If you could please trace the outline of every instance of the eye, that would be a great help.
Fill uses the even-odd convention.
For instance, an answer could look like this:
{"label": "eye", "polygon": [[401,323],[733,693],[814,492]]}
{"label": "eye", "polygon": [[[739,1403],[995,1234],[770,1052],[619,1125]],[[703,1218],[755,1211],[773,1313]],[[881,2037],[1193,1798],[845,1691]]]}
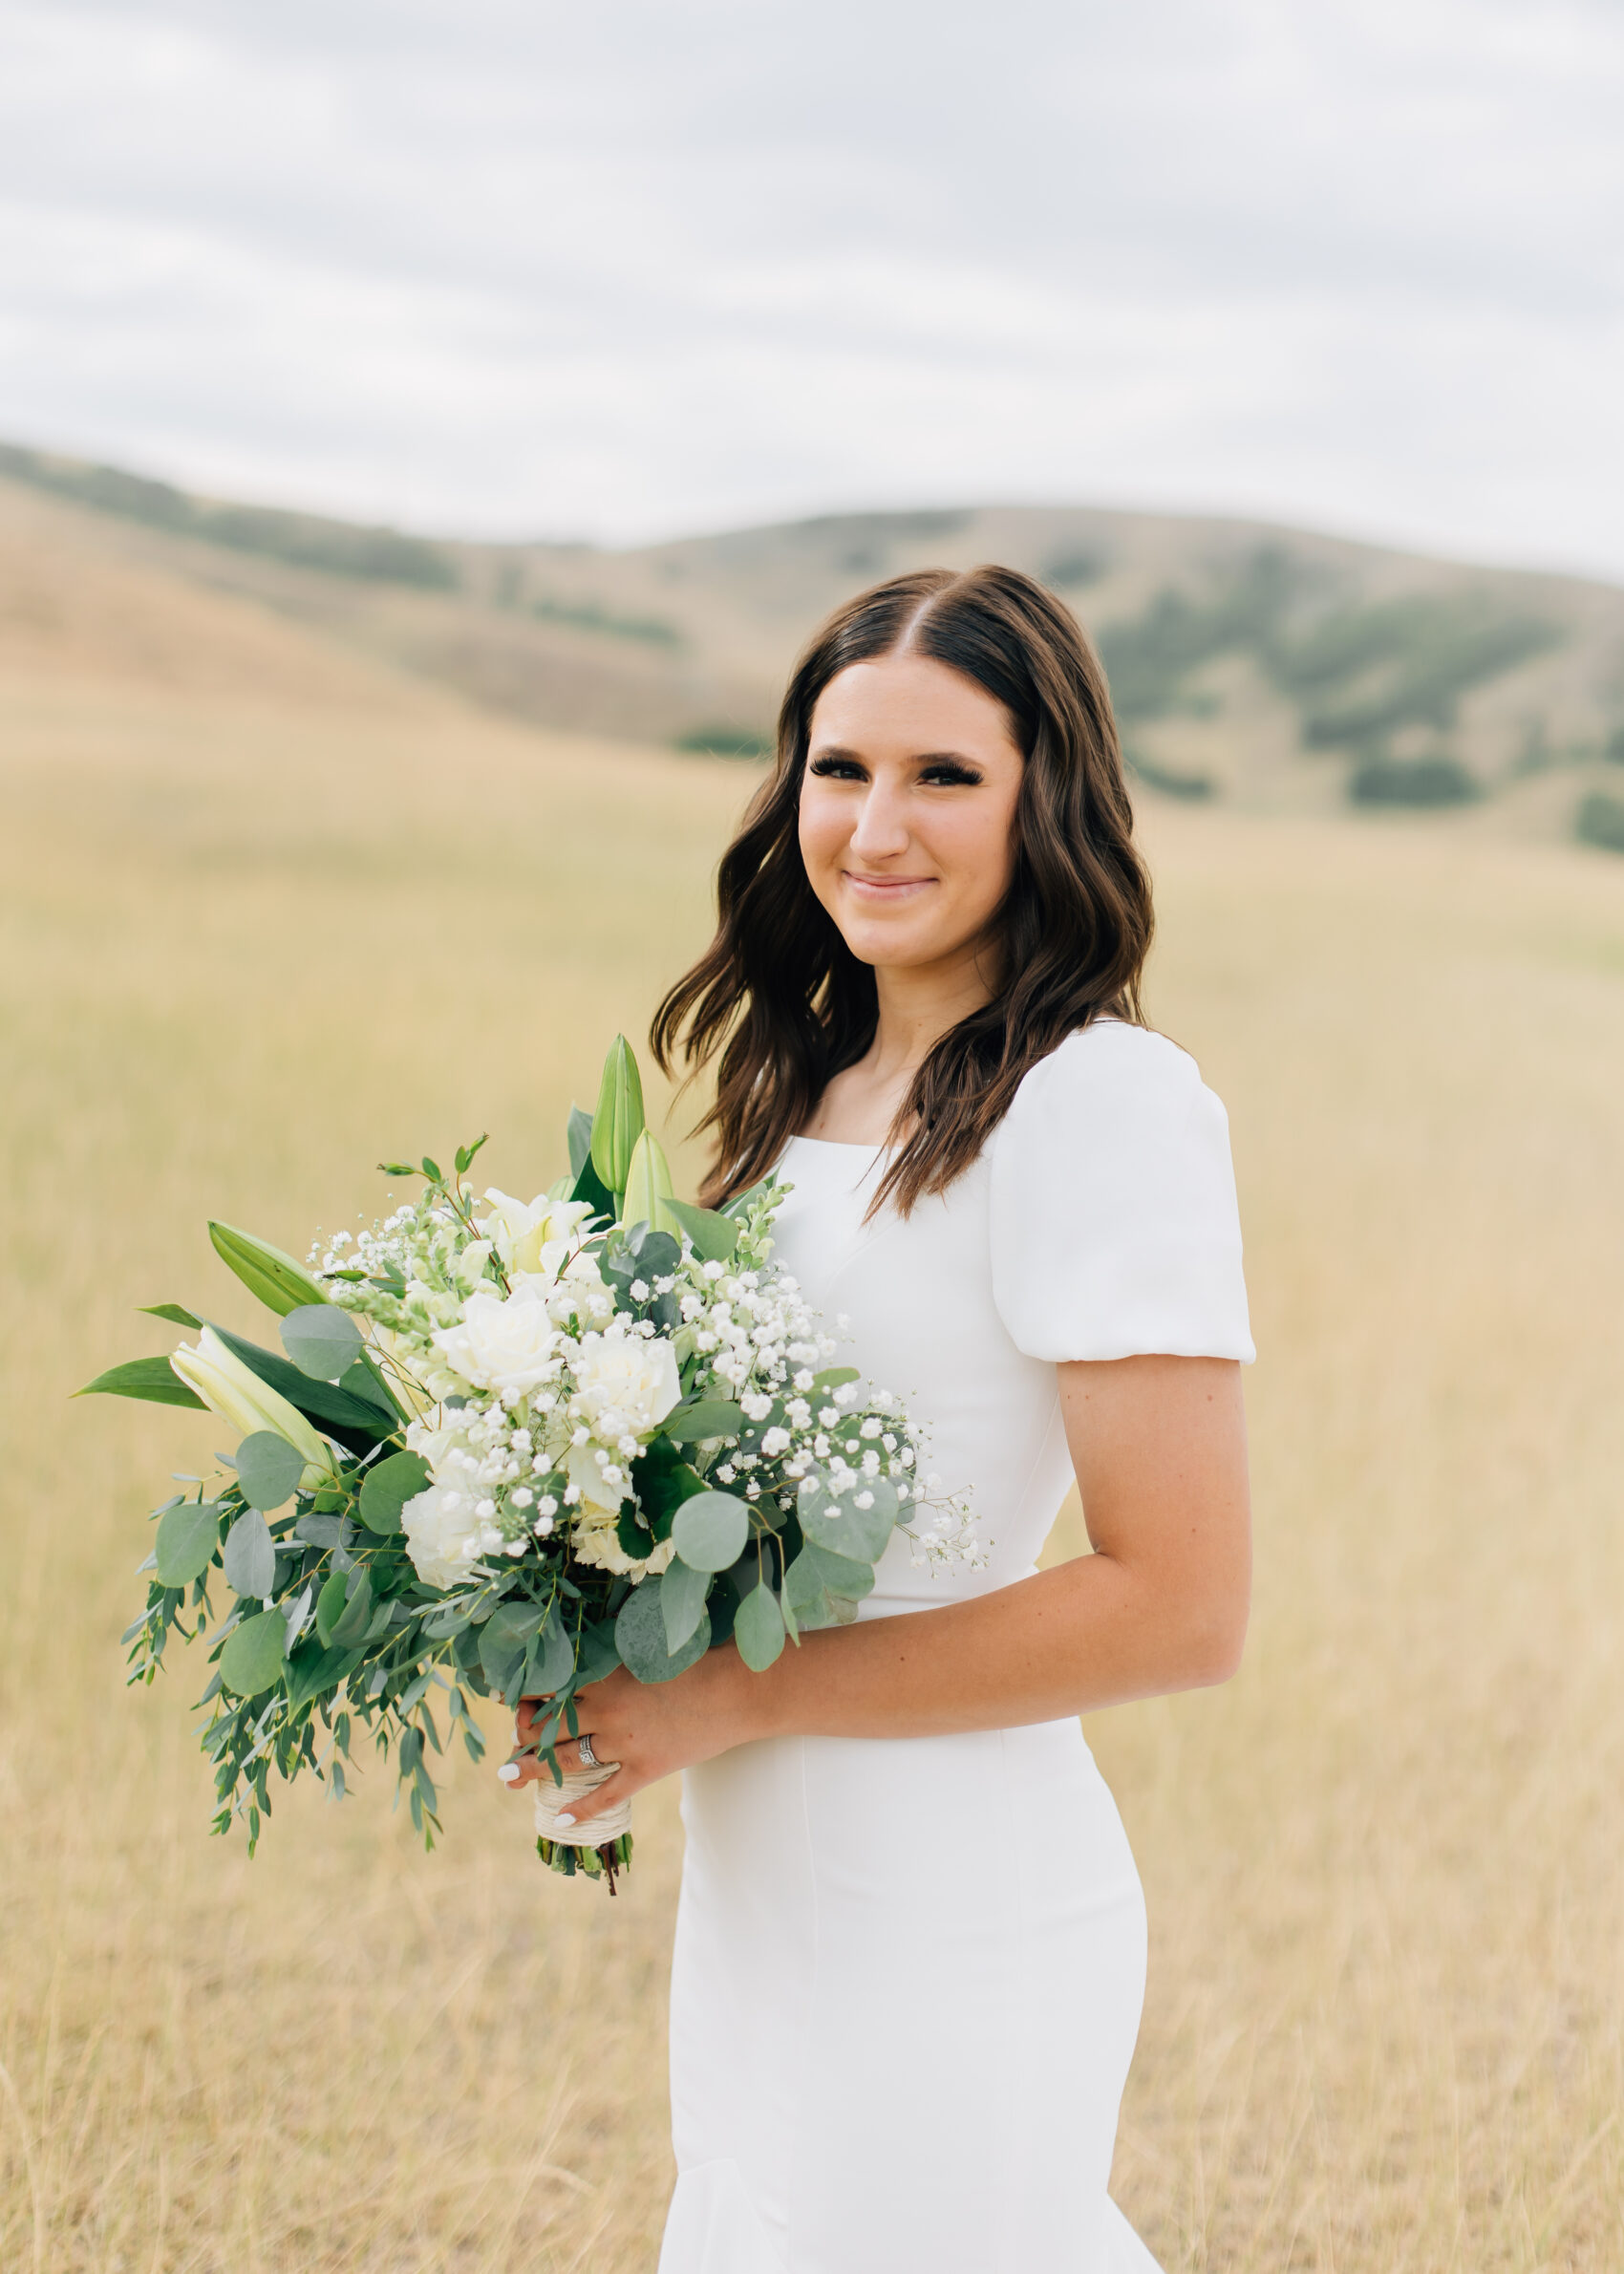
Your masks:
{"label": "eye", "polygon": [[866,779],[865,770],[856,759],[837,753],[828,753],[814,759],[809,765],[809,772],[820,779],[861,782]]}
{"label": "eye", "polygon": [[972,766],[956,760],[934,761],[921,771],[920,780],[922,783],[933,786],[980,786],[985,777]]}

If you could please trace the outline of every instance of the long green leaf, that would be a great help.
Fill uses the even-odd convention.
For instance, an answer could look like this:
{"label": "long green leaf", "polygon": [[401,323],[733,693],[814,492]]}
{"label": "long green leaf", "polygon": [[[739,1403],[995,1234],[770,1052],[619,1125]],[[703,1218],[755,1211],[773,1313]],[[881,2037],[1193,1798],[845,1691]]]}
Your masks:
{"label": "long green leaf", "polygon": [[175,1375],[168,1357],[156,1357],[129,1362],[102,1374],[73,1395],[110,1394],[180,1406],[206,1409],[203,1401]]}

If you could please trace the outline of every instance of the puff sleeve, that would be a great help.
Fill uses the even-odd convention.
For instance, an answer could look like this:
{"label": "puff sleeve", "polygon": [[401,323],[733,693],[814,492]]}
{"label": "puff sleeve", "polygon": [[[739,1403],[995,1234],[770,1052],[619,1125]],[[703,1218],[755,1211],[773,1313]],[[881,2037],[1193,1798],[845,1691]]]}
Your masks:
{"label": "puff sleeve", "polygon": [[1001,1319],[1019,1350],[1043,1361],[1111,1360],[1144,1352],[1252,1361],[1238,1212],[1225,1109],[1185,1052],[1162,1036],[1119,1021],[1100,1021],[1070,1037],[1025,1077],[992,1146],[991,1223],[994,1297]]}

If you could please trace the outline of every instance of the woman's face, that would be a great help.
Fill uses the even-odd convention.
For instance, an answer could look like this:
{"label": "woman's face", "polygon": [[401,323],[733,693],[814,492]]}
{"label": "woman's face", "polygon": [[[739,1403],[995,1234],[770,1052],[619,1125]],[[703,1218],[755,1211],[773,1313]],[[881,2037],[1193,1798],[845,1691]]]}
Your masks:
{"label": "woman's face", "polygon": [[829,682],[815,707],[799,815],[800,847],[811,887],[858,959],[876,968],[916,969],[953,960],[984,947],[1010,881],[1015,852],[1015,815],[1025,763],[1004,707],[972,681],[930,659],[904,654],[850,666]]}

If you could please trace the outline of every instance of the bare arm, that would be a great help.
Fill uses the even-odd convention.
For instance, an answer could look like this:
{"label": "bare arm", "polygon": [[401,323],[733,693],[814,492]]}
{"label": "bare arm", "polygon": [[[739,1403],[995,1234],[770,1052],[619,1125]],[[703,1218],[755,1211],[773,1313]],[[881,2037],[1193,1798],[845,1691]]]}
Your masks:
{"label": "bare arm", "polygon": [[1227,1679],[1239,1661],[1250,1595],[1250,1506],[1239,1366],[1231,1361],[1145,1356],[1110,1362],[1073,1362],[1058,1369],[1067,1432],[1094,1554],[968,1602],[810,1634],[764,1674],[752,1674],[731,1649],[713,1651],[678,1680],[651,1688],[621,1671],[581,1694],[581,1721],[599,1758],[623,1764],[595,1798],[604,1810],[659,1777],[756,1738],[791,1734],[892,1738],[1020,1726]]}

